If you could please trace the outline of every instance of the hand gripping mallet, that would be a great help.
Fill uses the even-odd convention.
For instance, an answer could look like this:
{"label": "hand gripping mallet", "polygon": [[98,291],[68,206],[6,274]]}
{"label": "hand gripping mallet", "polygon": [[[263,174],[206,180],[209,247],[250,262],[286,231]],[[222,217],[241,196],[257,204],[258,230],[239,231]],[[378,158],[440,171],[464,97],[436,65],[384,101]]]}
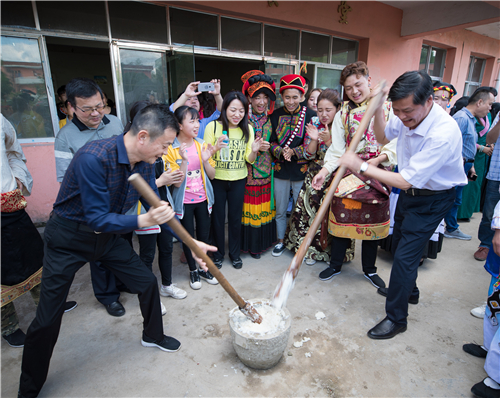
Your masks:
{"label": "hand gripping mallet", "polygon": [[[319,227],[328,210],[334,194],[347,169],[345,166],[341,166],[338,170],[326,193],[313,221],[305,237],[290,264],[276,288],[273,297],[273,306],[280,308],[285,305],[287,299],[304,258],[311,243],[318,230]],[[370,100],[367,109],[347,150],[354,153],[368,127],[371,120],[379,104],[384,98],[382,91],[386,84],[385,79],[379,83],[380,90],[378,94]]]}
{"label": "hand gripping mallet", "polygon": [[[207,254],[203,252],[194,241],[190,235],[175,217],[167,222],[170,227],[179,237],[199,258],[203,259],[212,275],[216,278],[224,289],[235,302],[239,308],[252,322],[261,324],[263,318],[250,303],[245,301],[235,290],[220,271],[214,264]],[[129,177],[129,181],[147,202],[151,207],[159,207],[161,204],[159,198],[153,190],[147,183],[140,174],[136,173]]]}

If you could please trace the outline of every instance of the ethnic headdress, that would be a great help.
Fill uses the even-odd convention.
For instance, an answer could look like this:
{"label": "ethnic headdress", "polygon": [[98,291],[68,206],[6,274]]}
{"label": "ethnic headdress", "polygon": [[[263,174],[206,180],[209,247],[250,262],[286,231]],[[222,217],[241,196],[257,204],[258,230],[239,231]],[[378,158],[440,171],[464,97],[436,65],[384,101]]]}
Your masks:
{"label": "ethnic headdress", "polygon": [[443,90],[444,91],[448,91],[450,94],[449,100],[451,100],[453,96],[457,94],[457,92],[453,85],[449,84],[451,83],[446,83],[438,81],[436,81],[433,85],[434,92]]}
{"label": "ethnic headdress", "polygon": [[276,86],[274,82],[270,76],[266,74],[259,70],[251,70],[243,75],[241,78],[242,82],[244,83],[242,89],[243,94],[250,96],[252,98],[262,93],[266,94],[269,98],[270,102],[270,108],[268,112],[269,116],[274,110],[274,105],[276,98],[275,89],[276,91]]}
{"label": "ethnic headdress", "polygon": [[300,91],[303,95],[305,92],[305,84],[306,84],[305,80],[302,76],[294,74],[284,75],[280,80],[280,90],[279,88],[280,95],[284,90],[289,89],[296,89]]}

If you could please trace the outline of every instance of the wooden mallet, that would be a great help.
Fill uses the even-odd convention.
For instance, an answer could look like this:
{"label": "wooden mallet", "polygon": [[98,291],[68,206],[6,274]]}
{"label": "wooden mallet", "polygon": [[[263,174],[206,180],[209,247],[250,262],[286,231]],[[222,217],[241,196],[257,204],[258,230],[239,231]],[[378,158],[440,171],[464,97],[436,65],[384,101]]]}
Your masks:
{"label": "wooden mallet", "polygon": [[[287,299],[304,258],[311,243],[318,230],[318,229],[328,210],[334,194],[347,169],[342,165],[337,171],[335,176],[323,199],[323,201],[315,216],[314,220],[288,268],[285,272],[274,292],[273,303],[274,307],[281,308],[286,303]],[[348,150],[354,153],[370,122],[379,104],[383,99],[383,95],[382,91],[386,84],[384,79],[379,85],[381,90],[376,96],[371,99],[366,111],[350,144]]]}
{"label": "wooden mallet", "polygon": [[[235,290],[205,252],[199,248],[190,235],[175,217],[167,222],[170,227],[178,236],[199,258],[203,259],[212,275],[216,278],[224,289],[235,302],[239,308],[252,322],[261,324],[263,318],[250,303],[245,301]],[[140,174],[136,173],[129,177],[129,181],[147,202],[152,208],[161,206],[160,199],[153,190],[147,183]]]}

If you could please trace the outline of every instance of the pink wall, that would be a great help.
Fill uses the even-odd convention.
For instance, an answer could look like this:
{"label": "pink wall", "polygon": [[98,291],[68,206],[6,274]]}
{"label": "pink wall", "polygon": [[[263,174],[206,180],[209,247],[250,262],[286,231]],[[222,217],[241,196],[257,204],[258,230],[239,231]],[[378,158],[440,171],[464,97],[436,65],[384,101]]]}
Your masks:
{"label": "pink wall", "polygon": [[27,160],[27,166],[32,176],[34,181],[31,195],[26,198],[28,203],[26,210],[34,223],[44,222],[48,220],[49,215],[52,210],[52,206],[55,201],[59,188],[59,184],[56,179],[56,175],[54,149],[54,143],[38,143],[34,144],[22,144],[23,151]]}
{"label": "pink wall", "polygon": [[[444,77],[458,89],[457,99],[463,93],[469,60],[471,53],[487,59],[487,66],[484,74],[483,85],[495,86],[499,68],[497,61],[500,55],[500,41],[461,29],[408,39],[401,37],[402,10],[378,2],[356,1],[347,1],[352,10],[347,15],[348,24],[339,23],[340,16],[337,10],[340,1],[278,1],[279,6],[268,7],[268,1],[220,1],[168,2],[152,1],[152,3],[177,6],[184,8],[243,18],[281,26],[359,40],[359,59],[368,63],[373,83],[385,78],[390,85],[400,75],[406,71],[418,69],[422,44],[426,43],[447,49],[446,67]],[[33,194],[28,200],[28,211],[35,222],[47,220],[59,188],[55,174],[55,165],[53,144],[48,143],[37,145],[29,144],[23,145],[29,168],[35,180]]]}

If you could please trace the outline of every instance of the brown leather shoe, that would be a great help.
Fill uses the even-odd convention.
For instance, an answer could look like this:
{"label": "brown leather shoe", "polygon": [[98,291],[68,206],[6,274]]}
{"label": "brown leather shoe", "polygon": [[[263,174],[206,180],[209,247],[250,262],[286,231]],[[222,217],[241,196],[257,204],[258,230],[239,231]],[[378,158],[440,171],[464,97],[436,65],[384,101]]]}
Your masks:
{"label": "brown leather shoe", "polygon": [[489,248],[483,247],[479,247],[477,251],[474,254],[474,258],[478,261],[485,261],[487,257],[489,252]]}

